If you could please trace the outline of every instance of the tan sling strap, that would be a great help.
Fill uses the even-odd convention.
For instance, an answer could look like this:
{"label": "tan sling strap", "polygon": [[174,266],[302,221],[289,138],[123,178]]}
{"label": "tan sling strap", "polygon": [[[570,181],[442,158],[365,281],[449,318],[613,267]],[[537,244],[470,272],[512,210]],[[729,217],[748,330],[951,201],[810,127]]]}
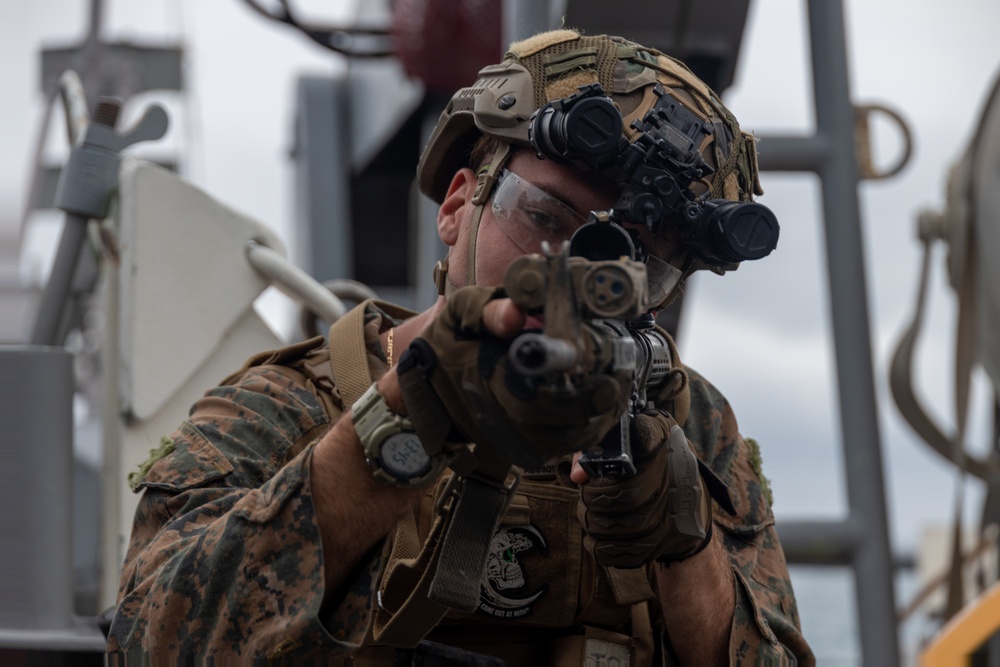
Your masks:
{"label": "tan sling strap", "polygon": [[377,643],[404,648],[416,646],[440,621],[450,608],[472,612],[478,603],[481,583],[493,534],[520,481],[520,476],[515,472],[513,484],[506,483],[512,466],[488,450],[477,452],[477,467],[467,475],[454,474],[439,499],[429,535],[421,547],[413,515],[408,515],[397,527],[388,564],[381,580],[372,636]]}
{"label": "tan sling strap", "polygon": [[377,643],[400,648],[411,648],[417,645],[444,616],[448,608],[429,599],[429,590],[435,571],[433,565],[437,562],[446,521],[446,515],[440,513],[436,515],[427,538],[421,546],[413,513],[409,513],[397,525],[386,567],[380,582],[372,629],[372,637]]}
{"label": "tan sling strap", "polygon": [[374,305],[390,316],[397,319],[405,319],[416,315],[413,311],[378,300],[366,300],[350,311],[332,325],[329,332],[330,348],[330,360],[337,386],[346,410],[350,408],[370,386],[373,382],[367,361],[367,350],[364,338],[364,321],[368,304]]}
{"label": "tan sling strap", "polygon": [[[443,498],[427,540],[420,546],[415,522],[411,516],[399,523],[394,536],[389,564],[382,576],[373,628],[373,638],[379,643],[404,648],[412,648],[438,623],[449,608],[472,611],[478,602],[480,584],[493,533],[516,488],[505,483],[512,466],[487,450],[476,452],[476,466],[466,475],[454,475],[453,497]],[[345,407],[352,405],[372,383],[363,331],[367,300],[337,321],[330,329],[330,360],[337,386]],[[412,312],[382,302],[370,301],[392,317],[409,317]]]}
{"label": "tan sling strap", "polygon": [[373,383],[367,363],[367,349],[365,344],[363,330],[366,306],[365,302],[347,313],[332,325],[329,332],[330,348],[330,360],[337,386],[342,398],[345,409],[349,409]]}
{"label": "tan sling strap", "polygon": [[[387,645],[408,648],[415,646],[431,628],[439,622],[448,608],[429,601],[427,594],[434,571],[432,565],[436,560],[444,527],[444,515],[437,516],[428,538],[421,547],[413,515],[409,513],[397,526],[393,539],[387,566],[381,580],[372,631],[375,642]],[[331,326],[329,334],[330,366],[346,411],[373,383],[367,359],[368,353],[364,337],[365,313],[370,302],[392,317],[403,319],[414,315],[411,311],[381,301],[367,300],[351,310]],[[413,611],[398,616],[389,610],[400,608]],[[412,623],[411,616],[421,619],[421,623]],[[404,591],[408,593],[408,597],[402,597]],[[430,623],[425,629],[423,623]]]}

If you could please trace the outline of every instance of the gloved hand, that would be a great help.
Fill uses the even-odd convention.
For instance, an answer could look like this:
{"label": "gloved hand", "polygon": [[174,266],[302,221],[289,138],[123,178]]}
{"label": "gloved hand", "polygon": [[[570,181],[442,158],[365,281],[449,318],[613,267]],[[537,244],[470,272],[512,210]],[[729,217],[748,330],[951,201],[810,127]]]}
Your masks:
{"label": "gloved hand", "polygon": [[[450,296],[445,308],[410,346],[397,368],[403,394],[419,432],[420,424],[413,407],[427,401],[426,392],[433,391],[455,429],[468,441],[491,447],[505,459],[519,466],[535,466],[553,458],[596,445],[627,407],[628,393],[617,378],[597,373],[579,379],[569,388],[529,380],[510,369],[507,357],[510,341],[493,336],[482,323],[483,308],[491,300],[504,295],[500,289],[473,286],[460,289]],[[408,375],[414,365],[428,382],[421,384]]]}
{"label": "gloved hand", "polygon": [[711,501],[708,489],[700,473],[697,458],[683,431],[673,418],[663,412],[650,412],[637,415],[633,432],[633,452],[637,472],[633,477],[621,479],[603,478],[590,480],[581,486],[578,516],[585,533],[584,545],[601,565],[635,569],[655,560],[666,562],[681,560],[696,553],[706,546],[711,535]]}

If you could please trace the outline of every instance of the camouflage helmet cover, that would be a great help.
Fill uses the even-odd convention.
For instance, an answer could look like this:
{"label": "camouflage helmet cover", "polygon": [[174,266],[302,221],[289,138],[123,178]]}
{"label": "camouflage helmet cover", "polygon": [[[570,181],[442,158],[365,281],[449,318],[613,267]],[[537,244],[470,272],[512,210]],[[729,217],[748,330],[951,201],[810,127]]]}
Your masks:
{"label": "camouflage helmet cover", "polygon": [[707,196],[745,202],[762,193],[758,178],[755,138],[741,130],[734,116],[719,100],[717,95],[681,62],[658,51],[610,35],[586,36],[572,30],[555,30],[512,44],[502,63],[482,68],[475,83],[456,92],[441,116],[422,155],[417,171],[420,190],[437,202],[442,202],[454,173],[467,165],[471,148],[483,134],[515,146],[529,147],[529,120],[533,112],[550,102],[570,96],[582,85],[599,83],[611,96],[622,115],[626,138],[632,142],[636,135],[629,124],[642,116],[656,103],[655,84],[669,88],[692,112],[711,123],[715,132],[700,149],[705,161],[715,169]]}

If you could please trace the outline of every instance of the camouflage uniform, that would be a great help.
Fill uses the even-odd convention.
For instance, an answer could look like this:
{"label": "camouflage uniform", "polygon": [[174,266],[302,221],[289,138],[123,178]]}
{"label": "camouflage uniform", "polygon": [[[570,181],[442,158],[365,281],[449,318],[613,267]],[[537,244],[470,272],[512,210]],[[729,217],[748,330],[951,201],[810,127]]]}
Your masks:
{"label": "camouflage uniform", "polygon": [[[327,400],[295,367],[324,347],[316,340],[256,360],[254,366],[228,379],[195,403],[188,418],[172,436],[172,450],[153,464],[136,488],[143,491],[121,576],[118,604],[107,647],[113,661],[124,656],[329,658],[334,661],[355,651],[365,640],[382,556],[378,548],[360,563],[329,606],[324,608],[323,559],[337,555],[322,553],[310,482],[310,460],[315,444],[339,416],[340,398],[334,386],[326,386]],[[796,605],[762,477],[750,446],[738,433],[735,417],[721,393],[691,370],[691,411],[684,428],[702,457],[728,485],[738,516],[717,511],[715,518],[732,560],[737,596],[730,646],[731,664],[813,664],[812,654],[802,635]],[[396,322],[369,305],[365,327],[369,366],[374,377],[387,370],[377,334]],[[448,618],[435,639],[460,642],[463,620]],[[505,620],[480,616],[476,623],[503,636]],[[507,632],[508,639],[529,631],[522,627]]]}

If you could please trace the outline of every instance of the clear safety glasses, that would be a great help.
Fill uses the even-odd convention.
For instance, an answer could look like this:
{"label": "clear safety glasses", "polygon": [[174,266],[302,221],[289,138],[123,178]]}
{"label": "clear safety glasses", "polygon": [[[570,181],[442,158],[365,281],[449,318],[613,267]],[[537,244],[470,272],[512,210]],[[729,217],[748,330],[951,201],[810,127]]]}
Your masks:
{"label": "clear safety glasses", "polygon": [[514,173],[503,168],[498,178],[491,205],[493,215],[506,235],[525,253],[541,253],[541,242],[546,241],[554,248],[559,248],[562,242],[569,239],[578,228],[588,221],[585,217],[558,199]]}
{"label": "clear safety glasses", "polygon": [[[514,173],[503,168],[500,173],[491,201],[492,214],[505,234],[525,253],[540,253],[542,241],[546,241],[554,248],[559,248],[562,242],[570,239],[576,230],[587,222],[587,218],[558,199]],[[682,271],[658,257],[645,252],[650,304],[662,303],[681,280]]]}

